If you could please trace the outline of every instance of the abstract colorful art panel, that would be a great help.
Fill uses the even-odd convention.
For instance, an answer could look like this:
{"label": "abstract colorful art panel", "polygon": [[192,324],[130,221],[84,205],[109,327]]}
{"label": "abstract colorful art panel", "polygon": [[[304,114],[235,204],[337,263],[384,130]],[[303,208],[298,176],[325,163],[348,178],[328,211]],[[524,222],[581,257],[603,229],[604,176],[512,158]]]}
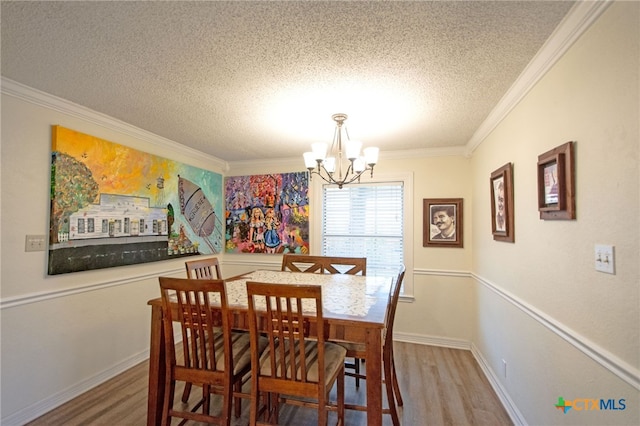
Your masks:
{"label": "abstract colorful art panel", "polygon": [[307,171],[290,173],[229,177],[225,178],[226,222],[226,253],[309,253],[309,219],[308,187],[309,183]]}
{"label": "abstract colorful art panel", "polygon": [[222,222],[220,216],[223,206],[222,175],[137,150],[59,126],[52,126],[51,201],[48,270],[50,275],[165,260],[183,256],[222,252]]}

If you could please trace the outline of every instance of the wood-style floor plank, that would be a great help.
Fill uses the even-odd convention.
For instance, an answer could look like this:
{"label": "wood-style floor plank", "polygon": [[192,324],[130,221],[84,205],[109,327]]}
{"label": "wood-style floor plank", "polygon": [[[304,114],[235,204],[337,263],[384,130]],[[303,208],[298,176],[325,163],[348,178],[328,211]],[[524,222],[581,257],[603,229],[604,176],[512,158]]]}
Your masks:
{"label": "wood-style floor plank", "polygon": [[[403,425],[489,425],[493,426],[512,425],[510,418],[471,353],[463,350],[396,342],[395,346],[396,368],[405,406],[399,412]],[[146,425],[148,363],[144,362],[57,408],[28,424],[32,426],[141,425]],[[280,424],[300,426],[317,424],[316,410],[295,406],[285,406],[281,409]],[[345,382],[347,403],[364,404],[366,400],[366,381],[356,390],[353,378],[347,377]],[[366,413],[348,410],[345,419],[346,425],[367,426]],[[248,401],[243,401],[241,418],[231,420],[233,425],[248,425]],[[197,402],[201,391],[199,387],[193,387],[189,404]],[[179,401],[182,394],[182,386],[178,385],[175,399]],[[392,425],[390,416],[384,415],[384,425]],[[335,424],[336,414],[330,413],[329,424]],[[214,398],[214,412],[219,410],[219,399]],[[331,395],[335,400],[335,388]]]}

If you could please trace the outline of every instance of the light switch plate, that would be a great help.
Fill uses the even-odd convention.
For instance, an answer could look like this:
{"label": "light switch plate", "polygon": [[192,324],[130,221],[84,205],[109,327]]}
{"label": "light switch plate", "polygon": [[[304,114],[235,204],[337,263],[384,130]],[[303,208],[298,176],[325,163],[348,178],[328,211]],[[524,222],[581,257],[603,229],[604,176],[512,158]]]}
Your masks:
{"label": "light switch plate", "polygon": [[25,252],[45,251],[46,247],[45,235],[26,235],[25,244]]}
{"label": "light switch plate", "polygon": [[611,274],[615,274],[615,265],[614,250],[614,246],[610,245],[596,244],[595,247],[595,269],[598,271]]}

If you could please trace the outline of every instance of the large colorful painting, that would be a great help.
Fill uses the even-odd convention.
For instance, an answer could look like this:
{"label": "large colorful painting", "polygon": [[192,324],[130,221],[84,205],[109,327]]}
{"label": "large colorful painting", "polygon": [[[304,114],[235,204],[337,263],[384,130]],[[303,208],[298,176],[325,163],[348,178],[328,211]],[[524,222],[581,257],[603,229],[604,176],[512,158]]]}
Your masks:
{"label": "large colorful painting", "polygon": [[51,201],[48,272],[51,275],[157,261],[186,256],[222,252],[222,222],[219,215],[223,207],[222,175],[130,148],[59,126],[52,126]]}
{"label": "large colorful painting", "polygon": [[296,172],[291,173],[229,177],[225,178],[226,222],[226,253],[309,253],[309,233],[308,172]]}

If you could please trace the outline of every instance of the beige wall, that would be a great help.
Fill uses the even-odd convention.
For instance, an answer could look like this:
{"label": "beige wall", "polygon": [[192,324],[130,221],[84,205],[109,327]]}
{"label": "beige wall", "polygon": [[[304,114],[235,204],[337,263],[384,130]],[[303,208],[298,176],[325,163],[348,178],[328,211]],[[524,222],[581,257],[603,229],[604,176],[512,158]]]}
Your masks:
{"label": "beige wall", "polygon": [[[437,157],[382,158],[374,173],[374,179],[383,179],[401,172],[410,174],[413,179],[413,191],[405,195],[412,200],[413,236],[411,258],[406,260],[408,270],[406,280],[413,282],[414,300],[404,300],[397,309],[396,338],[403,340],[469,348],[474,312],[472,281],[470,277],[472,236],[471,227],[472,208],[471,191],[471,160],[460,155],[446,155]],[[422,246],[423,214],[423,198],[464,198],[464,248],[426,248]],[[258,267],[279,268],[280,256],[268,260],[262,255],[235,255],[227,254],[224,258],[225,275],[246,272]],[[301,156],[274,165],[246,164],[231,164],[229,175],[245,175],[299,170],[303,166]],[[315,210],[318,201],[313,193],[321,190],[319,178],[312,179],[310,200],[311,204],[310,227],[312,253],[314,249],[313,237],[317,239],[320,232],[320,223],[315,220],[320,214]]]}
{"label": "beige wall", "polygon": [[[640,3],[615,3],[476,150],[470,159],[462,156],[382,158],[376,174],[413,173],[413,247],[411,275],[415,299],[399,306],[396,337],[406,341],[470,348],[518,424],[638,424],[640,348],[639,326],[640,178],[638,170],[639,130],[639,40]],[[21,424],[148,356],[149,311],[145,301],[157,295],[157,275],[182,275],[182,261],[171,261],[46,277],[46,252],[24,253],[25,234],[46,234],[49,196],[50,125],[57,124],[225,174],[247,174],[299,170],[296,160],[276,167],[235,164],[227,171],[221,162],[117,122],[45,96],[12,96],[3,89],[2,103],[0,248],[1,252],[2,424]],[[577,221],[542,221],[537,218],[535,175],[537,155],[568,140],[577,140]],[[422,248],[422,198],[464,197],[464,249]],[[514,162],[516,243],[493,242],[489,226],[489,173],[507,162]],[[552,406],[559,398],[627,398],[627,410],[618,412],[561,413]],[[277,268],[280,259],[222,255],[224,274],[230,275],[259,267]],[[593,245],[598,242],[616,246],[616,276],[599,273],[593,270]],[[507,376],[503,374],[502,359],[507,360]]]}
{"label": "beige wall", "polygon": [[30,234],[47,234],[48,225],[51,136],[51,125],[58,124],[135,148],[210,169],[212,163],[200,154],[181,149],[175,144],[152,137],[130,127],[65,102],[27,90],[24,98],[6,95],[7,89],[3,81],[1,144],[1,186],[2,202],[0,230],[2,308],[1,312],[1,391],[2,424],[20,424],[129,367],[148,358],[150,309],[146,306],[147,300],[158,296],[157,275],[183,274],[183,262],[172,261],[52,276],[47,276],[47,252],[25,252],[25,235]]}
{"label": "beige wall", "polygon": [[[640,361],[640,291],[639,128],[639,95],[640,3],[625,2],[612,5],[493,132],[473,154],[473,271],[477,278],[477,312],[473,342],[529,424],[637,424],[640,419],[638,386]],[[536,163],[538,155],[568,141],[576,141],[576,193],[577,219],[570,221],[540,221],[537,209]],[[515,243],[493,242],[490,227],[489,173],[508,162],[513,163],[515,195]],[[552,408],[559,395],[568,400],[576,398],[627,398],[627,410],[561,414]],[[615,245],[616,275],[608,275],[594,270],[594,244]],[[502,359],[507,360],[507,377],[502,374]]]}
{"label": "beige wall", "polygon": [[[170,261],[46,277],[46,252],[24,252],[25,234],[45,234],[47,229],[51,124],[57,124],[142,150],[208,169],[214,161],[143,133],[138,134],[133,130],[104,118],[95,118],[90,111],[75,111],[62,100],[48,99],[54,103],[47,107],[36,105],[25,97],[14,97],[3,93],[2,100],[2,312],[2,387],[11,385],[12,391],[2,393],[2,419],[10,424],[48,409],[148,356],[149,311],[146,301],[157,296],[157,275],[183,275],[182,261]],[[471,263],[471,211],[470,160],[459,155],[417,159],[387,159],[376,171],[376,176],[394,175],[399,171],[414,175],[414,190],[407,195],[413,199],[413,253],[407,278],[414,281],[415,299],[402,303],[398,310],[397,335],[405,340],[469,348],[474,311],[469,270]],[[465,199],[465,249],[422,248],[422,198],[459,197]],[[222,255],[223,273],[228,276],[259,268],[279,269],[280,256]],[[300,170],[302,159],[281,161],[276,165],[233,165],[230,170],[212,169],[228,175],[254,174]],[[311,218],[312,227],[320,227]]]}

